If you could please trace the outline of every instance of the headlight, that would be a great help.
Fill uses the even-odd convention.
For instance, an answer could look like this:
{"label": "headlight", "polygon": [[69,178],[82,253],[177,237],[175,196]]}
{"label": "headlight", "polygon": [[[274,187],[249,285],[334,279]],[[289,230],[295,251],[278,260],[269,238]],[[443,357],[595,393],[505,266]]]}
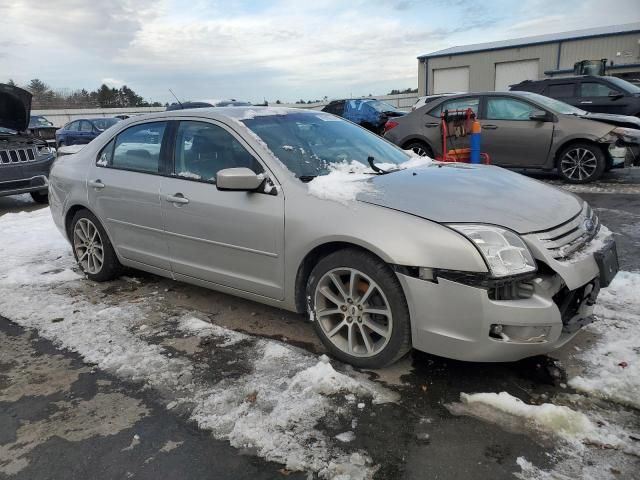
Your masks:
{"label": "headlight", "polygon": [[504,277],[533,272],[537,269],[535,262],[528,248],[518,235],[506,229],[494,226],[467,224],[450,224],[448,226],[463,234],[473,242],[480,251],[488,265],[493,277]]}
{"label": "headlight", "polygon": [[46,145],[38,145],[36,148],[36,153],[39,157],[51,155],[53,153],[53,149],[50,147]]}

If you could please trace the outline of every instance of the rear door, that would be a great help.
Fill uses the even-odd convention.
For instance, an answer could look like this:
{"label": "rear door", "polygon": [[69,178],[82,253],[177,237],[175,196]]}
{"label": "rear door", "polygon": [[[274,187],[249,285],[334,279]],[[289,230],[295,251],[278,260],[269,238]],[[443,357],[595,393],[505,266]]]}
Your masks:
{"label": "rear door", "polygon": [[129,260],[166,271],[170,270],[167,244],[164,233],[161,212],[160,189],[161,179],[165,169],[161,161],[161,151],[168,124],[162,120],[134,125],[122,131],[101,150],[95,162],[90,168],[88,180],[89,203],[91,208],[106,228],[115,247],[122,256]]}
{"label": "rear door", "polygon": [[529,118],[532,113],[541,109],[528,102],[510,97],[494,96],[485,96],[483,112],[481,119],[481,151],[488,153],[492,164],[503,166],[528,167],[536,167],[545,164],[551,146],[554,122],[533,121]]}
{"label": "rear door", "polygon": [[576,106],[588,111],[601,113],[620,114],[624,113],[629,100],[622,91],[608,82],[594,79],[584,79],[580,81],[580,101]]}
{"label": "rear door", "polygon": [[240,137],[224,125],[213,121],[185,120],[179,122],[172,151],[173,165],[171,175],[162,179],[161,191],[164,222],[174,274],[202,280],[275,299],[284,298],[284,197],[281,189],[275,195],[256,192],[218,191],[215,184],[217,172],[223,168],[246,167],[257,173],[265,172],[264,167]]}
{"label": "rear door", "polygon": [[573,81],[559,81],[549,82],[542,93],[544,95],[564,102],[575,106],[579,106],[580,99],[577,96],[577,82]]}
{"label": "rear door", "polygon": [[65,144],[70,145],[77,143],[78,141],[80,125],[81,121],[74,121],[67,125],[65,129],[65,133],[64,138],[61,139]]}
{"label": "rear door", "polygon": [[77,133],[77,137],[76,142],[78,144],[86,144],[90,142],[95,137],[93,125],[92,123],[86,120],[82,120],[80,123],[80,127]]}
{"label": "rear door", "polygon": [[[424,116],[424,136],[430,140],[434,149],[434,154],[438,155],[442,154],[443,147],[441,130],[440,125],[442,112],[446,111],[463,110],[471,109],[477,116],[479,112],[480,96],[470,96],[468,97],[457,97],[448,101],[444,101],[435,107],[429,110],[428,114]],[[449,132],[450,136],[447,140],[447,151],[452,149],[469,148],[470,136],[456,136],[454,132]]]}

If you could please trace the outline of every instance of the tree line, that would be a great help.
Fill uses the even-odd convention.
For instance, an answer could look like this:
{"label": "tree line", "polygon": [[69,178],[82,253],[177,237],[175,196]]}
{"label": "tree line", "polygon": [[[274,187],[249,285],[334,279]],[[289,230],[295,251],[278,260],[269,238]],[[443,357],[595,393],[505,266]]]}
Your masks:
{"label": "tree line", "polygon": [[[117,108],[140,107],[159,107],[163,105],[158,102],[149,102],[125,85],[119,88],[108,87],[105,83],[92,92],[85,89],[74,90],[66,89],[54,89],[39,79],[32,79],[28,84],[20,87],[28,91],[33,95],[32,102],[32,108],[36,110],[40,109],[91,108]],[[11,78],[8,82],[9,85],[18,86]]]}

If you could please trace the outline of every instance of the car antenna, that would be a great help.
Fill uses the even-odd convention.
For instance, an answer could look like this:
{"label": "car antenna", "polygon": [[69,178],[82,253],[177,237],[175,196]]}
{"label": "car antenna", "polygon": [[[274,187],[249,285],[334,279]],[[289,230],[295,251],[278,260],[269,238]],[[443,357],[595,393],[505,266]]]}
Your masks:
{"label": "car antenna", "polygon": [[179,105],[180,105],[181,109],[184,109],[183,105],[175,94],[172,90],[173,89],[169,88],[170,93],[173,95]]}
{"label": "car antenna", "polygon": [[385,174],[389,173],[389,172],[382,169],[375,165],[373,156],[367,156],[367,161],[370,166],[374,171],[375,172],[379,174]]}

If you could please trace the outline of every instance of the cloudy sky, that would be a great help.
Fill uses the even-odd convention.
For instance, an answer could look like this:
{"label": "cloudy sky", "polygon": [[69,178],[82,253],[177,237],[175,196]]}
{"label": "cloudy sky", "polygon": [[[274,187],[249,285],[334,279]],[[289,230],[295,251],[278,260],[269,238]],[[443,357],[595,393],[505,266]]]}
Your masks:
{"label": "cloudy sky", "polygon": [[640,0],[619,0],[607,3],[600,0],[463,0],[257,0],[251,1],[183,0],[0,0],[0,82],[13,78],[19,85],[37,77],[55,88],[95,88],[104,82],[112,86],[128,85],[146,98],[163,102],[171,100],[168,88],[172,88],[182,99],[233,98],[276,101],[387,93],[391,88],[417,87],[417,55],[452,46],[592,27],[640,21]]}

